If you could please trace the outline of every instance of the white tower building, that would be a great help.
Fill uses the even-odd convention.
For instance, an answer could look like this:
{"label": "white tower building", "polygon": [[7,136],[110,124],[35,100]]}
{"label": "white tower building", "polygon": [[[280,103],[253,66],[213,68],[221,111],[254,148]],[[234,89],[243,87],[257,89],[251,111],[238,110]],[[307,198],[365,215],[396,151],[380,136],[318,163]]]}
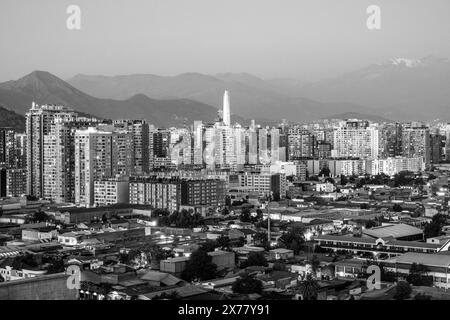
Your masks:
{"label": "white tower building", "polygon": [[229,92],[226,90],[224,94],[223,103],[223,122],[226,126],[230,126],[231,122],[230,117],[230,103]]}

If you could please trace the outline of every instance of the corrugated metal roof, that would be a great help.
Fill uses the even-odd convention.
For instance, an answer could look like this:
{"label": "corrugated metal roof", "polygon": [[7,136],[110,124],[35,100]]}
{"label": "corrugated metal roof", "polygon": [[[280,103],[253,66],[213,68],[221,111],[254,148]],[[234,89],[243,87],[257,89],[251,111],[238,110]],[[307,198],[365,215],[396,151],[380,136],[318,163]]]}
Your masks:
{"label": "corrugated metal roof", "polygon": [[399,238],[417,235],[424,233],[421,229],[405,224],[394,224],[388,225],[363,230],[363,234],[376,238],[380,238],[389,237]]}
{"label": "corrugated metal roof", "polygon": [[432,254],[409,252],[397,257],[393,259],[398,263],[403,263],[410,264],[414,263],[421,264],[429,266],[446,267],[450,266],[450,255]]}

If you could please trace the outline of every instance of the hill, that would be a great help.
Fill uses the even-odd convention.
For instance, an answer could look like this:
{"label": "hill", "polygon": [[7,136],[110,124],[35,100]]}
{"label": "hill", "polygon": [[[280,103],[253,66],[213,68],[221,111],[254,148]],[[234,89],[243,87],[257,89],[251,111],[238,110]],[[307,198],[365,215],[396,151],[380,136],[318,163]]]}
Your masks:
{"label": "hill", "polygon": [[297,94],[310,99],[316,99],[323,102],[345,101],[363,106],[366,106],[357,112],[375,114],[391,119],[400,120],[431,120],[439,118],[443,120],[450,120],[448,110],[450,106],[450,63],[448,59],[430,56],[420,59],[413,59],[397,58],[382,64],[373,65],[338,77],[303,86]]}
{"label": "hill", "polygon": [[[186,124],[191,125],[194,120],[213,121],[217,115],[217,109],[207,104],[187,99],[172,99],[160,100],[152,99],[142,94],[137,94],[124,100],[104,99],[93,97],[79,90],[57,77],[47,72],[41,71],[35,71],[30,74],[16,81],[11,81],[0,83],[0,104],[23,115],[28,111],[33,101],[39,104],[61,104],[85,114],[90,114],[98,117],[110,119],[125,118],[146,119],[151,123],[159,127],[180,126]],[[234,121],[246,122],[242,117],[233,116]]]}
{"label": "hill", "polygon": [[0,128],[5,127],[12,128],[19,132],[25,132],[25,117],[14,112],[10,110],[6,109],[1,106],[0,107]]}
{"label": "hill", "polygon": [[166,77],[148,74],[126,75],[110,77],[102,76],[78,75],[68,80],[72,86],[98,98],[125,99],[140,93],[158,99],[188,99],[198,101],[219,108],[222,104],[222,98],[224,90],[229,90],[231,97],[231,111],[249,119],[263,119],[274,120],[278,121],[284,118],[297,122],[319,119],[330,114],[340,112],[359,111],[362,107],[355,104],[335,102],[331,103],[322,103],[309,99],[303,98],[295,94],[301,85],[298,81],[285,79],[271,80],[264,80],[252,75],[244,73],[234,74],[228,73],[213,75],[207,75],[196,73],[187,73],[176,76]]}

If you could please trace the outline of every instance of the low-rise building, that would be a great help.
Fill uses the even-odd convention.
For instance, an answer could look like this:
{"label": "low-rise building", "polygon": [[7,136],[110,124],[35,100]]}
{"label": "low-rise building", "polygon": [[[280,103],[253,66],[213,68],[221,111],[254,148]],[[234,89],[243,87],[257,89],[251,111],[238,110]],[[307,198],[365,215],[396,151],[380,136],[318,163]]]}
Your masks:
{"label": "low-rise building", "polygon": [[217,250],[218,251],[209,252],[208,255],[212,257],[212,263],[216,264],[219,269],[228,268],[234,268],[235,266],[235,254],[236,253],[227,251]]}
{"label": "low-rise building", "polygon": [[162,272],[166,272],[178,275],[182,273],[186,267],[187,261],[190,259],[187,257],[177,257],[175,258],[170,258],[165,260],[161,260],[160,263],[160,271]]}
{"label": "low-rise building", "polygon": [[119,203],[124,204],[129,204],[129,183],[128,179],[121,178],[113,179],[96,180],[94,183],[94,206],[107,206],[117,204]]}
{"label": "low-rise building", "polygon": [[317,245],[325,249],[329,249],[335,251],[346,251],[353,254],[371,253],[376,255],[382,253],[392,256],[399,255],[407,252],[428,253],[435,253],[443,251],[447,251],[450,246],[450,240],[443,244],[438,244],[413,241],[407,241],[397,240],[391,237],[377,239],[366,237],[360,237],[333,235],[320,235],[313,238]]}
{"label": "low-rise building", "polygon": [[58,234],[56,229],[52,228],[41,228],[39,229],[23,229],[22,232],[22,240],[27,241],[32,241],[49,242],[57,238]]}
{"label": "low-rise building", "polygon": [[283,260],[291,258],[295,257],[294,256],[294,251],[289,249],[281,248],[276,248],[278,249],[273,249],[269,251],[269,259],[274,260]]}

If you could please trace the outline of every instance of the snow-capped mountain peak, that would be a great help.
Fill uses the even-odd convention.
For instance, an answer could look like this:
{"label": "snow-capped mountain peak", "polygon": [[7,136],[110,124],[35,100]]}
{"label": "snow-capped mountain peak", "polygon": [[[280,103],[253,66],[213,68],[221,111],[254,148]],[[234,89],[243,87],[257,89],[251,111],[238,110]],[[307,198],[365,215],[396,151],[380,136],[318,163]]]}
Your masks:
{"label": "snow-capped mountain peak", "polygon": [[405,66],[411,68],[423,65],[424,64],[422,60],[421,59],[417,59],[399,58],[395,58],[390,61],[390,64],[395,65],[400,65]]}

